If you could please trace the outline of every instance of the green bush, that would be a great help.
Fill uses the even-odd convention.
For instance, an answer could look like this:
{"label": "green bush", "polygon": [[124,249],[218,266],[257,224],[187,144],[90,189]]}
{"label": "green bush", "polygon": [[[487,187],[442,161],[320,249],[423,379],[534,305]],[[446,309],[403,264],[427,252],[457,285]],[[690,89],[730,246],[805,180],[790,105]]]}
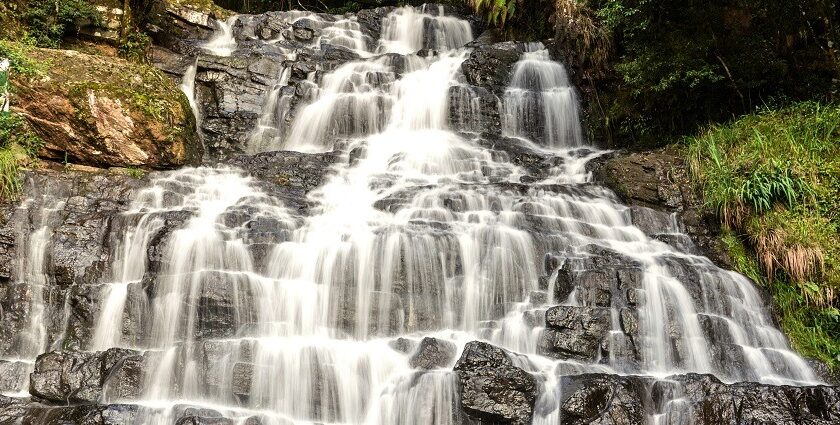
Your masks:
{"label": "green bush", "polygon": [[609,74],[595,83],[602,96],[604,120],[622,144],[645,146],[661,145],[682,134],[689,134],[708,123],[724,121],[764,106],[771,98],[808,99],[830,99],[837,95],[839,73],[837,48],[840,41],[840,5],[834,0],[806,0],[798,2],[775,0],[726,0],[686,2],[682,0],[580,0],[593,10],[600,24],[613,35],[615,47]]}
{"label": "green bush", "polygon": [[744,117],[726,125],[717,125],[687,140],[691,172],[709,207],[719,215],[726,230],[722,239],[739,271],[769,288],[782,314],[782,324],[794,346],[804,354],[824,360],[834,367],[840,366],[840,238],[840,105],[803,102],[779,109],[766,109]]}
{"label": "green bush", "polygon": [[97,24],[101,20],[101,16],[94,6],[87,0],[8,0],[9,4],[0,9],[0,13],[6,13],[10,15],[3,17],[0,21],[5,23],[5,28],[0,28],[0,37],[13,37],[28,44],[53,48],[58,47],[64,37],[78,31],[81,26],[90,23]]}
{"label": "green bush", "polygon": [[39,150],[43,147],[44,141],[39,137],[30,131],[25,119],[14,113],[8,114],[4,114],[0,113],[0,149],[8,149],[14,147],[18,147],[28,156],[34,158]]}
{"label": "green bush", "polygon": [[0,57],[10,59],[11,69],[14,73],[25,75],[33,75],[42,72],[45,67],[43,64],[30,58],[28,52],[32,49],[24,44],[4,40],[0,40]]}

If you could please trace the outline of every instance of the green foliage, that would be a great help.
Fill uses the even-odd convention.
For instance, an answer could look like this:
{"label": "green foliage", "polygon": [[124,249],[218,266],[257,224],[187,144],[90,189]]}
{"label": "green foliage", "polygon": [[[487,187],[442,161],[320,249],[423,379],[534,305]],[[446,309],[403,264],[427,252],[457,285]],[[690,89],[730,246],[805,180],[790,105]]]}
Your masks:
{"label": "green foliage", "polygon": [[738,270],[769,288],[782,315],[782,325],[796,348],[804,354],[821,359],[836,368],[840,366],[840,208],[840,105],[803,102],[776,110],[766,109],[744,117],[727,125],[714,126],[687,141],[692,174],[701,189],[709,207],[719,214],[725,226],[722,240]]}
{"label": "green foliage", "polygon": [[807,0],[800,2],[756,0],[721,0],[705,2],[687,2],[680,0],[580,0],[592,9],[600,24],[612,34],[615,42],[612,70],[604,79],[596,82],[606,104],[601,110],[602,118],[622,142],[641,146],[667,143],[670,135],[687,134],[708,123],[726,120],[764,104],[770,97],[782,95],[794,99],[831,98],[837,90],[839,74],[838,61],[840,6],[833,0]]}
{"label": "green foliage", "polygon": [[835,201],[840,194],[840,184],[838,174],[840,167],[837,156],[840,152],[840,108],[836,105],[825,105],[815,102],[805,102],[778,110],[765,110],[746,116],[730,125],[715,126],[688,141],[692,170],[702,183],[707,202],[724,217],[734,219],[728,224],[739,225],[738,210],[748,208],[757,213],[767,212],[778,203],[790,208],[801,204],[816,207],[821,214],[836,215]]}
{"label": "green foliage", "polygon": [[83,25],[89,23],[97,23],[101,20],[101,16],[94,6],[87,0],[53,0],[49,1],[37,0],[20,0],[20,17],[26,32],[25,38],[32,44],[42,47],[49,47],[54,48],[59,46],[61,40],[67,35],[79,29]]}
{"label": "green foliage", "polygon": [[14,146],[18,147],[30,157],[35,157],[44,144],[43,140],[29,130],[25,120],[17,114],[4,114],[0,113],[0,149],[9,149]]}
{"label": "green foliage", "polygon": [[342,15],[348,13],[356,12],[362,9],[362,5],[360,3],[353,1],[348,1],[339,6],[335,7],[327,8],[326,12],[331,14]]}
{"label": "green foliage", "polygon": [[137,167],[128,167],[125,171],[127,175],[136,179],[142,179],[145,175],[145,171]]}
{"label": "green foliage", "polygon": [[0,149],[0,199],[6,200],[16,198],[21,188],[20,171],[18,165],[16,156],[13,150],[8,149]]}
{"label": "green foliage", "polygon": [[139,31],[131,31],[122,39],[118,49],[118,53],[120,57],[130,60],[141,62],[145,61],[145,54],[151,43],[151,39],[145,34]]}
{"label": "green foliage", "polygon": [[34,75],[40,73],[46,68],[45,64],[31,58],[29,54],[31,48],[25,44],[17,43],[5,40],[0,40],[0,56],[9,59],[11,64],[11,70],[16,73],[24,75]]}
{"label": "green foliage", "polygon": [[507,22],[515,16],[517,9],[517,0],[470,0],[471,5],[476,12],[484,15],[486,20],[490,25],[495,26],[504,27]]}

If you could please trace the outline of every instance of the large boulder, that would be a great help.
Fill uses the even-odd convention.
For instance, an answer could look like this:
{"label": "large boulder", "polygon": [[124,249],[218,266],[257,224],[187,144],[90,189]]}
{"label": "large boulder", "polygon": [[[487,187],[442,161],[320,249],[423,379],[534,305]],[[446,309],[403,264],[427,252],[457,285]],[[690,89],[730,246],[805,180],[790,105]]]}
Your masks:
{"label": "large boulder", "polygon": [[630,424],[643,423],[651,416],[659,417],[659,423],[708,425],[729,424],[834,424],[840,420],[840,388],[825,386],[799,387],[769,385],[752,382],[724,384],[712,375],[689,374],[672,376],[659,380],[650,377],[597,374],[584,374],[560,378],[563,390],[560,405],[563,423],[576,424]]}
{"label": "large boulder", "polygon": [[456,354],[457,348],[454,343],[431,337],[425,337],[420,343],[419,347],[409,360],[409,364],[414,368],[429,369],[442,368],[448,366]]}
{"label": "large boulder", "polygon": [[[101,401],[106,382],[113,376],[127,381],[118,384],[124,388],[122,394],[129,392],[126,385],[139,385],[142,380],[133,373],[119,372],[123,367],[136,367],[136,361],[125,363],[126,359],[139,357],[139,353],[127,349],[113,348],[103,352],[51,352],[40,355],[36,360],[34,372],[31,374],[29,392],[35,398],[44,402],[63,404],[74,402],[95,403]],[[136,390],[130,392],[136,395],[140,392]]]}
{"label": "large boulder", "polygon": [[520,57],[524,50],[524,45],[520,43],[508,42],[485,44],[479,40],[473,43],[474,48],[467,59],[461,65],[461,71],[469,84],[482,88],[500,97],[504,94],[510,80],[513,67]]}
{"label": "large boulder", "polygon": [[134,167],[165,169],[198,164],[203,156],[203,148],[195,130],[195,122],[188,100],[171,79],[152,67],[110,57],[88,55],[73,51],[34,49],[28,52],[31,60],[41,63],[41,72],[13,77],[16,90],[13,109],[27,118],[34,132],[46,142],[37,155],[44,158],[99,167]]}
{"label": "large boulder", "polygon": [[515,365],[507,353],[502,349],[483,342],[473,341],[466,345],[461,356],[454,368],[459,378],[461,401],[461,405],[466,415],[486,423],[506,423],[522,425],[531,423],[537,392],[537,381],[532,375]]}

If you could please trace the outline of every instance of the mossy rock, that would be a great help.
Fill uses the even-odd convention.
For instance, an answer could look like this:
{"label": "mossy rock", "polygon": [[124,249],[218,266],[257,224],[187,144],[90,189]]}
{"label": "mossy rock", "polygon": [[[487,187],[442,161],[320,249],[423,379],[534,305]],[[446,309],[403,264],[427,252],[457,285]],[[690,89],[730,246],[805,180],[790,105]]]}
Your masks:
{"label": "mossy rock", "polygon": [[154,68],[112,57],[94,56],[72,51],[40,49],[31,49],[28,54],[33,61],[45,64],[41,72],[31,75],[13,75],[13,108],[27,118],[32,128],[46,143],[37,155],[45,158],[100,167],[136,167],[164,169],[199,163],[203,154],[203,148],[196,134],[194,118],[186,98],[173,81]]}

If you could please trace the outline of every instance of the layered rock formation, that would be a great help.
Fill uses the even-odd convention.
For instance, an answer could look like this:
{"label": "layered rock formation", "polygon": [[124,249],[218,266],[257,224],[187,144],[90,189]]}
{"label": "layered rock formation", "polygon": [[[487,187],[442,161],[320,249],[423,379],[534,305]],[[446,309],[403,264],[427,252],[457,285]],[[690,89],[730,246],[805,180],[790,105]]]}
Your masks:
{"label": "layered rock formation", "polygon": [[[473,18],[449,7],[379,8],[341,16],[289,12],[235,17],[224,23],[170,8],[159,14],[181,29],[156,33],[155,64],[180,82],[195,106],[207,166],[131,177],[113,172],[40,171],[28,173],[23,202],[0,208],[0,291],[4,291],[0,329],[0,389],[19,397],[0,397],[0,422],[114,424],[141,423],[214,424],[367,423],[431,425],[485,423],[833,423],[839,421],[838,388],[822,385],[806,362],[789,350],[752,283],[701,256],[703,245],[683,232],[684,225],[703,227],[685,214],[693,200],[660,189],[668,173],[625,165],[620,158],[598,162],[598,181],[614,185],[635,169],[638,188],[612,191],[592,182],[584,165],[602,154],[569,133],[553,138],[533,133],[557,117],[544,114],[546,108],[575,117],[576,100],[562,69],[539,44],[496,42],[489,36],[470,41],[479,29]],[[78,152],[73,159],[100,165],[134,165],[117,151],[101,163]],[[193,161],[187,154],[178,165],[161,152],[142,165],[152,168],[172,167]],[[73,126],[100,122],[82,113]],[[130,118],[134,100],[119,100]]]}

